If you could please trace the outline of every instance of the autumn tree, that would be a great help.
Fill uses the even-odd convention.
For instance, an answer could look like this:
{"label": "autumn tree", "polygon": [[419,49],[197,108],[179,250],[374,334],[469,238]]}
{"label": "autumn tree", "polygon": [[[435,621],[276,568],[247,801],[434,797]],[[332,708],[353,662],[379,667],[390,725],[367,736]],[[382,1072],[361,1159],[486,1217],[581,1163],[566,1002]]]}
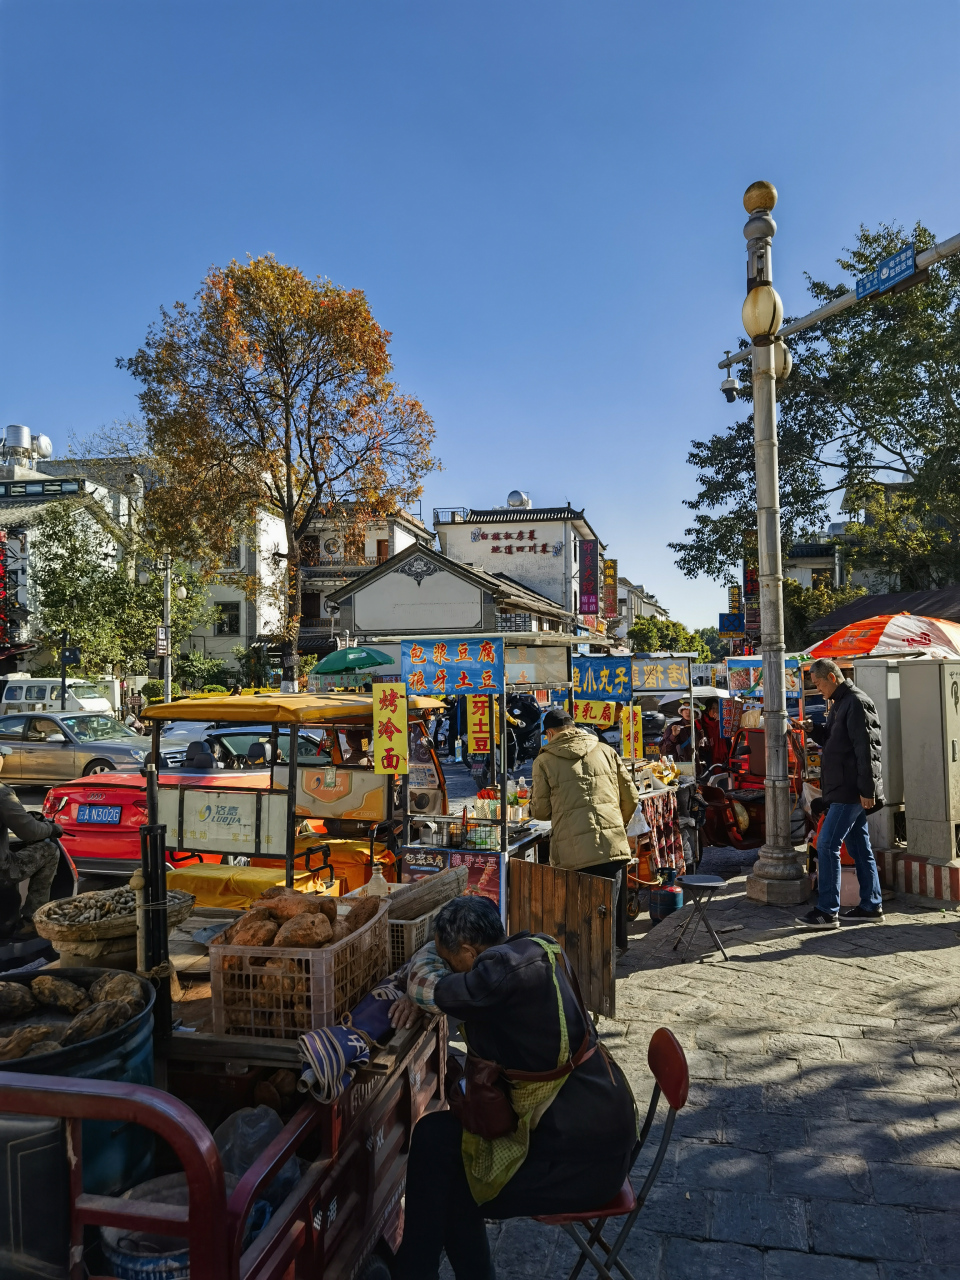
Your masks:
{"label": "autumn tree", "polygon": [[402,393],[391,378],[390,334],[375,321],[362,290],[347,290],[320,278],[312,280],[269,255],[209,271],[191,307],[179,302],[150,328],[143,348],[121,364],[139,380],[146,450],[191,497],[185,514],[199,539],[212,520],[236,529],[258,509],[282,520],[286,549],[276,552],[286,569],[282,644],[285,681],[295,689],[296,658],[301,610],[301,566],[307,557],[311,524],[319,518],[338,518],[356,538],[368,521],[409,505],[422,491],[422,477],[437,465],[432,456],[433,423],[419,401]]}
{"label": "autumn tree", "polygon": [[[892,573],[905,588],[960,579],[960,260],[953,256],[929,268],[929,280],[899,294],[880,293],[788,338],[794,370],[778,390],[781,523],[784,549],[822,527],[842,501],[850,517],[851,559],[861,568]],[[697,470],[698,493],[686,503],[696,515],[684,541],[670,544],[685,575],[736,580],[738,562],[755,555],[757,525],[752,414],[718,434],[693,442],[687,460]],[[918,253],[934,243],[934,235],[919,223],[909,236],[899,226],[861,227],[855,246],[838,259],[847,282],[808,281],[812,304],[818,307],[848,292],[851,283],[912,240]],[[738,365],[742,401],[752,397],[750,364]]]}

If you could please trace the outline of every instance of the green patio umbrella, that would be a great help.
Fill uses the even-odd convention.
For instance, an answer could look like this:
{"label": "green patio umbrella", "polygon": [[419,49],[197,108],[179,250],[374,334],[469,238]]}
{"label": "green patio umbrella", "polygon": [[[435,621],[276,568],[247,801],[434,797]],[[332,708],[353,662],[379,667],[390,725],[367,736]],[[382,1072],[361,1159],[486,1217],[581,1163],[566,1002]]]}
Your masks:
{"label": "green patio umbrella", "polygon": [[385,665],[394,665],[395,659],[373,648],[359,647],[349,647],[334,651],[318,662],[311,670],[310,675],[333,674]]}

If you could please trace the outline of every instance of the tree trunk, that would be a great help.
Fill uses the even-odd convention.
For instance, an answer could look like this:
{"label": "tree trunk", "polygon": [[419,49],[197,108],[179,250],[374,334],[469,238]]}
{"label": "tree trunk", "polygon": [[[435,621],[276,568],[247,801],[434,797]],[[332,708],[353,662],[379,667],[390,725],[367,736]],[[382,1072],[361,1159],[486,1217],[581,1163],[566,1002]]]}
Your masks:
{"label": "tree trunk", "polygon": [[283,670],[282,675],[281,692],[294,693],[298,691],[298,646],[300,621],[302,606],[302,585],[300,571],[300,544],[288,531],[287,590],[287,608],[281,653]]}

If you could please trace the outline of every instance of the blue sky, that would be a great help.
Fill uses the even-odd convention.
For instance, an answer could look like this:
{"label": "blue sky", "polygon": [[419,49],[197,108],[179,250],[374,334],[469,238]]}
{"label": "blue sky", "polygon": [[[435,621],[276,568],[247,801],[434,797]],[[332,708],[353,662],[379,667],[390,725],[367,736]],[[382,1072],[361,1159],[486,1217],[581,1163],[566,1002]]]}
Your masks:
{"label": "blue sky", "polygon": [[160,304],[190,298],[209,265],[264,252],[367,293],[377,318],[392,331],[397,379],[433,413],[444,472],[429,478],[422,507],[501,504],[513,486],[529,490],[536,504],[581,504],[622,568],[691,626],[713,623],[726,595],[715,583],[683,579],[664,544],[683,533],[694,476],[684,461],[689,441],[731,421],[715,362],[738,341],[745,272],[741,192],[757,177],[778,185],[776,274],[788,315],[807,311],[803,273],[840,278],[833,261],[862,222],[924,220],[942,238],[960,230],[958,3],[811,2],[755,10],[734,4],[412,0],[186,0],[3,0],[0,16],[0,418],[49,433],[57,446],[136,410],[134,382],[113,361],[134,352]]}

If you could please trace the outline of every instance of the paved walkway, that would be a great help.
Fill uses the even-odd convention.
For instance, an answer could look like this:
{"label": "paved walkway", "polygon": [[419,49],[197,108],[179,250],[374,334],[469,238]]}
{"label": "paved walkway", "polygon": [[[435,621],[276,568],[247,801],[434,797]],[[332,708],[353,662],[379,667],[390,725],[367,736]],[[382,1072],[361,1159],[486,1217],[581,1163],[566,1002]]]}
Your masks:
{"label": "paved walkway", "polygon": [[[602,1036],[628,1075],[642,1108],[651,1094],[645,1047],[657,1026],[671,1027],[687,1053],[693,1084],[660,1178],[635,1228],[624,1260],[640,1280],[960,1280],[960,915],[901,899],[888,903],[884,926],[850,925],[831,933],[802,933],[792,926],[795,911],[749,905],[743,878],[737,875],[715,900],[712,916],[730,956],[729,963],[700,945],[683,965],[670,948],[685,913],[638,936],[618,970],[617,1019],[601,1021]],[[524,1220],[492,1226],[499,1280],[553,1280],[567,1275],[573,1254],[564,1234]]]}

